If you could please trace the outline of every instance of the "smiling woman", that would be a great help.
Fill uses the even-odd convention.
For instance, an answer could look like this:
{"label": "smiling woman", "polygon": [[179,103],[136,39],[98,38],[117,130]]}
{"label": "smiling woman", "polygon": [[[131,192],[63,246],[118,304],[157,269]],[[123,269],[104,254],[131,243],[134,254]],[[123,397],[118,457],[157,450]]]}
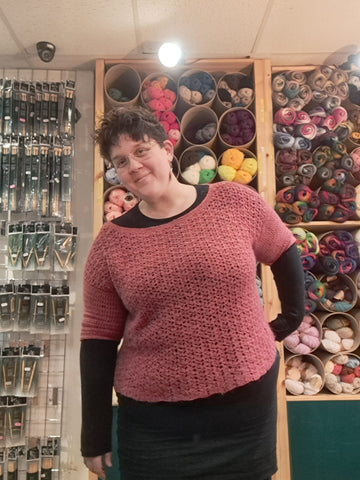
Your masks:
{"label": "smiling woman", "polygon": [[[118,398],[118,455],[122,480],[198,479],[217,480],[267,480],[276,472],[276,391],[279,357],[275,341],[283,339],[300,325],[304,312],[304,286],[302,265],[293,235],[270,206],[252,188],[231,182],[195,185],[179,183],[172,171],[173,146],[161,124],[151,112],[140,107],[114,109],[100,123],[96,138],[102,155],[116,167],[123,186],[141,199],[131,210],[104,225],[94,243],[88,258],[84,275],[84,314],[81,337],[82,419],[82,452],[86,466],[100,477],[105,477],[105,465],[111,464],[112,386]],[[258,261],[271,265],[282,302],[282,314],[269,324],[264,311],[256,280]],[[219,231],[224,241],[219,242]]]}

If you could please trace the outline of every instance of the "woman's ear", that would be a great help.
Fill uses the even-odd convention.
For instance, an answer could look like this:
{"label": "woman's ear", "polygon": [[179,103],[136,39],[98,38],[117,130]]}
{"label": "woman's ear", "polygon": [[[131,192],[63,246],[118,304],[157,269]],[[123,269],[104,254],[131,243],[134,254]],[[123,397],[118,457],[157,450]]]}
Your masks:
{"label": "woman's ear", "polygon": [[171,163],[173,159],[174,153],[174,148],[172,142],[169,140],[165,140],[164,143],[164,147],[168,155],[169,164],[170,163]]}

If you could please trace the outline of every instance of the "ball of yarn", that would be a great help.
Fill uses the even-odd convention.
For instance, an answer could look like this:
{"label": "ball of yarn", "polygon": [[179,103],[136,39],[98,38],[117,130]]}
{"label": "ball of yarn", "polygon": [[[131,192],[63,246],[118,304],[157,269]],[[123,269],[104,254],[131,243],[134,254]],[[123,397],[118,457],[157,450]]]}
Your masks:
{"label": "ball of yarn", "polygon": [[200,173],[199,179],[199,183],[201,184],[208,183],[212,182],[216,175],[216,171],[212,169],[202,169]]}
{"label": "ball of yarn", "polygon": [[225,165],[219,165],[218,170],[219,175],[222,180],[227,181],[233,181],[235,177],[236,171],[233,167]]}
{"label": "ball of yarn", "polygon": [[215,170],[216,168],[216,161],[214,157],[210,155],[203,155],[199,161],[200,167],[203,169],[210,169]]}
{"label": "ball of yarn", "polygon": [[246,185],[250,183],[252,180],[252,176],[250,173],[240,169],[236,171],[233,181],[239,183]]}
{"label": "ball of yarn", "polygon": [[230,166],[236,170],[240,169],[241,166],[245,156],[243,152],[235,148],[230,148],[225,151],[222,155],[221,163],[224,165]]}
{"label": "ball of yarn", "polygon": [[199,184],[200,176],[200,172],[193,168],[187,168],[181,174],[183,178],[187,183],[192,184],[194,185]]}
{"label": "ball of yarn", "polygon": [[254,177],[257,172],[257,163],[256,159],[252,158],[245,158],[240,168],[240,169],[245,171],[251,174],[252,177]]}

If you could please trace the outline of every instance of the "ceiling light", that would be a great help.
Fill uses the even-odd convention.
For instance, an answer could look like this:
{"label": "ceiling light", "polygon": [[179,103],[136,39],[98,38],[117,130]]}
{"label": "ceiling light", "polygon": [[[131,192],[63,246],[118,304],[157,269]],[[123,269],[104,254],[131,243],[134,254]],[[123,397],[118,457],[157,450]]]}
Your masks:
{"label": "ceiling light", "polygon": [[161,63],[166,67],[173,67],[177,65],[182,55],[182,52],[180,48],[177,44],[166,42],[161,45],[158,51],[158,56]]}

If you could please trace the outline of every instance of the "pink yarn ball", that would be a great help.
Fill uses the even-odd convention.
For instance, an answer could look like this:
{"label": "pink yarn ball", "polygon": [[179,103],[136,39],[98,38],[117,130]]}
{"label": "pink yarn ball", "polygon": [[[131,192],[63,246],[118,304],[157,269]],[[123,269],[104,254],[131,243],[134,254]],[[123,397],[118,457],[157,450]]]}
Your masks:
{"label": "pink yarn ball", "polygon": [[301,342],[307,346],[312,350],[314,350],[319,347],[320,343],[321,343],[319,337],[315,337],[311,335],[304,333],[303,332],[300,336]]}
{"label": "pink yarn ball", "polygon": [[167,122],[171,125],[177,122],[177,118],[174,112],[170,111],[165,111],[161,113],[161,120],[165,120]]}
{"label": "pink yarn ball", "polygon": [[116,204],[109,201],[106,201],[104,204],[104,212],[107,213],[112,212],[110,211],[121,212],[123,211],[122,207]]}
{"label": "pink yarn ball", "polygon": [[153,99],[158,99],[163,97],[164,95],[163,91],[162,90],[158,88],[153,86],[149,86],[146,90],[143,91],[143,99],[148,102],[149,101]]}
{"label": "pink yarn ball", "polygon": [[108,213],[107,213],[105,217],[107,221],[111,221],[115,219],[116,218],[117,218],[122,215],[122,212],[119,212],[113,211]]}
{"label": "pink yarn ball", "polygon": [[121,188],[116,188],[111,191],[108,198],[110,202],[111,202],[121,207],[123,207],[124,201],[125,195],[126,197],[127,192]]}
{"label": "pink yarn ball", "polygon": [[165,109],[163,104],[161,100],[162,99],[153,99],[149,101],[148,104],[151,109],[157,111],[155,110],[161,111]]}
{"label": "pink yarn ball", "polygon": [[168,122],[164,120],[160,120],[160,122],[163,126],[166,132],[168,133],[170,129],[170,126]]}
{"label": "pink yarn ball", "polygon": [[343,367],[343,365],[337,364],[335,364],[333,370],[332,374],[333,373],[335,375],[340,375],[342,371]]}
{"label": "pink yarn ball", "polygon": [[169,89],[164,89],[166,90],[163,90],[164,95],[169,101],[170,99],[171,104],[174,104],[176,100],[177,97],[175,92]]}

